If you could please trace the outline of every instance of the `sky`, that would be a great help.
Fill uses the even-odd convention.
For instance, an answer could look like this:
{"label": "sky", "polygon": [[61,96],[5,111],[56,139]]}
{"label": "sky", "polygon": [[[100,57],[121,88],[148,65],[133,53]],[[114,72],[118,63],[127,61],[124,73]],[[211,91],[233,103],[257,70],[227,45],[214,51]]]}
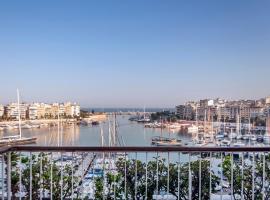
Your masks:
{"label": "sky", "polygon": [[96,0],[61,1],[49,0],[43,1],[17,0],[1,2],[0,9],[0,105],[16,100],[16,88],[20,89],[22,100],[29,102],[58,102],[71,101],[78,102],[84,107],[173,107],[186,101],[207,98],[246,99],[256,99],[270,95],[270,1],[232,0],[176,1],[152,0],[122,0],[110,1]]}

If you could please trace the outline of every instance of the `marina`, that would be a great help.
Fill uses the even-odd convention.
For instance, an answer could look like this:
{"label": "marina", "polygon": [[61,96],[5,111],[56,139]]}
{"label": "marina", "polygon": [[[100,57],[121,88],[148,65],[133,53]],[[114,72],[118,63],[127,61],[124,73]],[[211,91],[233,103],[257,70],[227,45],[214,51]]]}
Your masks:
{"label": "marina", "polygon": [[[85,125],[81,125],[76,123],[61,123],[59,130],[56,122],[54,125],[41,126],[28,129],[22,129],[22,133],[24,137],[32,137],[36,138],[36,145],[48,145],[52,146],[56,145],[95,146],[100,146],[101,144],[100,132],[101,126],[104,130],[105,145],[109,143],[108,138],[108,133],[109,125],[108,120],[105,120],[96,125],[89,124]],[[145,123],[139,123],[129,120],[130,115],[119,115],[117,118],[117,127],[120,141],[127,146],[152,146],[152,138],[157,137],[163,137],[171,139],[181,140],[182,145],[195,146],[194,140],[199,141],[197,137],[198,130],[204,128],[199,128],[195,125],[191,125],[187,126],[185,121],[185,128],[170,128],[165,124],[163,124],[164,128],[148,128]],[[264,134],[266,129],[256,127],[250,132],[243,128],[241,134],[236,134],[235,132],[231,132],[235,126],[227,126],[226,131],[219,131],[219,124],[213,124],[215,131],[211,132],[211,129],[204,134],[204,132],[200,132],[201,139],[206,141],[210,146],[214,143],[218,144],[221,140],[227,140],[231,142],[230,146],[239,146],[240,142],[247,146],[262,146],[269,145],[269,136]],[[11,129],[5,128],[0,131],[0,137],[18,136],[18,129]],[[178,126],[181,126],[181,121]]]}

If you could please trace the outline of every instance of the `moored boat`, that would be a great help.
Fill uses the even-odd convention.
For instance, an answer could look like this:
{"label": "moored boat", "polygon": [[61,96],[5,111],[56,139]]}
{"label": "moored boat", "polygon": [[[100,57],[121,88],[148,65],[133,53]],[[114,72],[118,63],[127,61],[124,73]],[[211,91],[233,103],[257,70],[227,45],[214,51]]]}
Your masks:
{"label": "moored boat", "polygon": [[158,141],[154,144],[157,146],[182,146],[181,140],[173,139],[172,139],[168,141],[163,140],[165,141]]}

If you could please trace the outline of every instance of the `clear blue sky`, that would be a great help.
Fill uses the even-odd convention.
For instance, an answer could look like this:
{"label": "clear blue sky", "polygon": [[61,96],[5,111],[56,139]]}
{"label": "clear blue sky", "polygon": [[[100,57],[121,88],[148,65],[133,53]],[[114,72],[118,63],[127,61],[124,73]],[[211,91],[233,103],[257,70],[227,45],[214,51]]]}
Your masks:
{"label": "clear blue sky", "polygon": [[173,107],[190,99],[221,97],[232,99],[249,98],[253,99],[268,96],[270,91],[270,1],[266,0],[254,1],[245,0],[179,1],[150,0],[82,1],[48,1],[37,1],[19,0],[2,2],[0,8],[0,103],[6,103],[16,99],[16,88],[20,88],[24,101],[42,101],[49,102],[70,100],[79,102],[82,106],[99,107]]}

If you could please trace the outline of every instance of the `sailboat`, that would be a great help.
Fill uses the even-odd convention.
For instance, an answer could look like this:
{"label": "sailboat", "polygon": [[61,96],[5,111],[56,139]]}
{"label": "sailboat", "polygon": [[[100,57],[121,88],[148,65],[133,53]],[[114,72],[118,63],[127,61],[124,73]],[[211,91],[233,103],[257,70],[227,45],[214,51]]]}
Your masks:
{"label": "sailboat", "polygon": [[268,123],[270,123],[269,108],[268,109],[266,120],[266,123],[265,134],[263,138],[264,143],[268,145],[269,144],[270,144],[269,128],[270,124]]}
{"label": "sailboat", "polygon": [[136,121],[139,123],[148,123],[152,120],[148,117],[146,117],[145,106],[144,107],[144,111],[143,118],[142,118]]}
{"label": "sailboat", "polygon": [[22,137],[21,117],[20,104],[20,98],[19,91],[17,88],[17,101],[18,105],[17,110],[18,108],[18,113],[19,131],[19,135],[14,136],[10,136],[2,137],[2,139],[0,139],[0,146],[7,145],[14,145],[27,144],[31,144],[36,142],[37,138],[33,137],[28,138],[24,137]]}

